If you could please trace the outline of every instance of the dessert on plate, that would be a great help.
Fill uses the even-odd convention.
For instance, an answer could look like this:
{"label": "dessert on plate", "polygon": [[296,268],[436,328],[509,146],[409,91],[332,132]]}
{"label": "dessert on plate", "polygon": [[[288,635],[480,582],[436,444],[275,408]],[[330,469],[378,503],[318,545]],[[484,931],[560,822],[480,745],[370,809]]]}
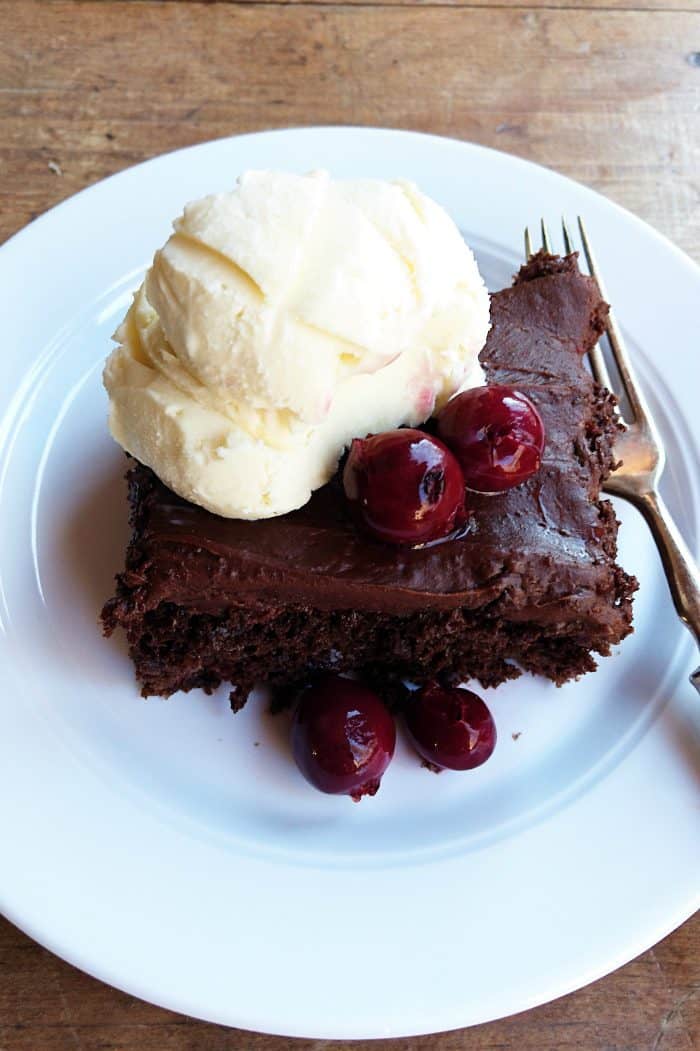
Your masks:
{"label": "dessert on plate", "polygon": [[230,683],[232,707],[241,707],[256,682],[291,689],[325,673],[358,675],[380,692],[403,680],[439,692],[470,678],[492,687],[527,670],[561,684],[589,670],[631,631],[633,579],[616,564],[617,521],[609,501],[599,499],[602,482],[615,465],[614,398],[594,383],[582,360],[603,331],[607,309],[593,280],[579,272],[575,255],[561,258],[540,253],[522,267],[511,287],[488,296],[468,246],[444,211],[409,184],[251,172],[231,191],[188,205],[135,297],[105,370],[112,434],[134,460],[128,472],[133,533],[117,588],[101,614],[106,633],[124,628],[144,696]]}

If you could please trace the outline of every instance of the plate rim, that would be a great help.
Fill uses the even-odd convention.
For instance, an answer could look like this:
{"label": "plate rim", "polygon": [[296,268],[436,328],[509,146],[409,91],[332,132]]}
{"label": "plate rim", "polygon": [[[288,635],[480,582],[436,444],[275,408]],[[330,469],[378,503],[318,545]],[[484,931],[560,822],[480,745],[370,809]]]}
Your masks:
{"label": "plate rim", "polygon": [[159,153],[121,169],[85,186],[34,217],[0,244],[0,259],[4,249],[38,227],[66,206],[71,206],[80,198],[128,173],[135,173],[161,161],[196,151],[200,148],[232,141],[240,142],[262,137],[285,137],[290,134],[314,132],[353,133],[396,136],[405,139],[411,138],[437,144],[450,144],[509,159],[515,165],[537,172],[544,172],[584,189],[606,205],[617,210],[636,223],[684,261],[700,271],[700,265],[669,237],[632,211],[588,184],[565,174],[552,167],[507,151],[470,140],[418,130],[391,126],[329,123],[314,125],[271,126],[236,134],[220,136]]}

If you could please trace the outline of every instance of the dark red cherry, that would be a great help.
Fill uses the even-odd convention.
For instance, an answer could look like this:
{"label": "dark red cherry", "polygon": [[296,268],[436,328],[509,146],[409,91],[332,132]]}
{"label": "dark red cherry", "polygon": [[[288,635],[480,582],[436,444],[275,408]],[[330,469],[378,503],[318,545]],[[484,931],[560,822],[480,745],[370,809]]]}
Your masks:
{"label": "dark red cherry", "polygon": [[412,429],[399,429],[360,439],[353,440],[343,474],[343,482],[346,496],[357,520],[380,539],[397,544],[419,544],[445,536],[462,523],[464,518],[464,481],[458,461],[441,441],[423,432]]}
{"label": "dark red cherry", "polygon": [[467,487],[478,492],[493,493],[504,491],[526,480],[539,469],[544,446],[545,434],[542,419],[534,404],[523,394],[509,387],[494,385],[466,390],[448,402],[437,417],[437,432],[459,460]]}
{"label": "dark red cherry", "polygon": [[294,716],[292,731],[293,754],[299,768],[308,781],[322,792],[334,794],[349,794],[356,802],[364,795],[374,795],[379,788],[380,780],[394,753],[396,733],[394,719],[377,695],[359,682],[327,673],[302,694]]}
{"label": "dark red cherry", "polygon": [[484,763],[492,754],[496,741],[496,727],[488,707],[475,693],[463,688],[449,688],[433,683],[412,694],[405,708],[405,720],[409,735],[417,751],[430,766],[455,770],[471,769]]}

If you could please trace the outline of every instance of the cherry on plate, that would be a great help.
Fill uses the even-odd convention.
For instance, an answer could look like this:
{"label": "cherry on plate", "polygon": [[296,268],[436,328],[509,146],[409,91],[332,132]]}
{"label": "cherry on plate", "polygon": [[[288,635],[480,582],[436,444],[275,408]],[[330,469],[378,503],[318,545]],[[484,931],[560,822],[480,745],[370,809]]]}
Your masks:
{"label": "cherry on plate", "polygon": [[492,755],[496,742],[496,726],[487,705],[473,692],[461,687],[443,687],[436,683],[432,683],[411,694],[404,712],[406,726],[414,747],[431,768],[458,770],[472,769],[482,764]]}
{"label": "cherry on plate", "polygon": [[535,405],[523,394],[508,386],[492,385],[466,390],[447,403],[437,417],[438,434],[459,460],[467,488],[484,493],[499,493],[521,483],[533,475],[540,467],[545,438],[543,421]]}
{"label": "cherry on plate", "polygon": [[378,538],[392,543],[416,545],[446,536],[464,523],[464,481],[459,463],[441,441],[421,431],[405,428],[353,440],[343,474],[343,483],[346,496],[355,518]]}
{"label": "cherry on plate", "polygon": [[304,777],[315,787],[325,793],[350,795],[356,802],[364,795],[374,795],[378,790],[381,778],[393,756],[396,734],[394,719],[377,695],[359,682],[328,673],[318,680],[302,694],[294,716],[292,730],[292,747],[295,760]]}

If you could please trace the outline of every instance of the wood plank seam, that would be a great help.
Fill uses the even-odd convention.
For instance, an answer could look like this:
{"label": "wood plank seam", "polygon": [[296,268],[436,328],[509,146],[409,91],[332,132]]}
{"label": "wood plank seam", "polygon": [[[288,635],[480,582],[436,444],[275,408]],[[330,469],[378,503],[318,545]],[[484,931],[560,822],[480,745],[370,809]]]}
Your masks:
{"label": "wood plank seam", "polygon": [[[319,8],[353,9],[370,8],[446,9],[451,10],[474,11],[543,12],[602,13],[649,15],[659,14],[700,15],[700,7],[693,8],[679,7],[670,8],[652,7],[593,7],[582,4],[563,5],[530,3],[514,4],[490,4],[463,2],[459,0],[366,0],[205,0],[164,0],[169,3],[196,3],[202,6]],[[146,6],[164,1],[162,0],[111,0],[112,4],[119,3]],[[96,0],[71,0],[76,5],[94,3]]]}
{"label": "wood plank seam", "polygon": [[[510,3],[473,2],[469,0],[107,0],[112,8],[120,5],[150,7],[186,5],[205,7],[228,6],[314,8],[318,7],[339,8],[378,8],[453,9],[478,11],[537,12],[604,13],[650,15],[700,15],[700,0],[693,6],[683,6],[671,7],[662,5],[661,0],[655,4],[647,6],[640,4],[629,6],[618,4],[597,5],[583,0],[542,3],[537,0]],[[70,0],[76,6],[90,6],[106,0]],[[0,0],[0,7],[16,2],[16,0]],[[50,3],[61,3],[65,0],[43,0]]]}

